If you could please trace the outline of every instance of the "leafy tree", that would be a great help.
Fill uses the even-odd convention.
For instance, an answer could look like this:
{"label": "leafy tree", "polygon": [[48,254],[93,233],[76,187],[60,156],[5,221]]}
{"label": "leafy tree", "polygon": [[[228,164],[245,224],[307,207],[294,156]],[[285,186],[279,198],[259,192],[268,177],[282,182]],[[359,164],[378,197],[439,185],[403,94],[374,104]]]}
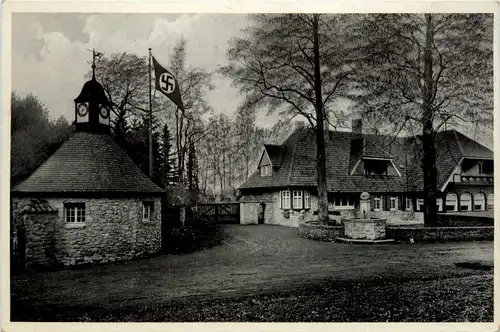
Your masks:
{"label": "leafy tree", "polygon": [[189,142],[196,143],[206,136],[207,130],[200,117],[211,109],[205,99],[206,92],[214,88],[211,82],[212,74],[201,69],[188,66],[186,62],[187,58],[186,49],[186,40],[181,39],[176,46],[168,68],[177,78],[180,88],[181,96],[184,106],[184,111],[182,111],[169,101],[164,104],[168,114],[174,115],[175,121],[175,139],[178,161],[177,165],[179,181],[184,183],[184,177],[186,158],[189,147]]}
{"label": "leafy tree", "polygon": [[436,219],[437,210],[436,203],[437,188],[436,149],[435,138],[438,131],[446,125],[466,125],[470,123],[492,127],[493,88],[493,15],[474,14],[384,14],[382,15],[367,15],[352,29],[357,36],[357,41],[370,63],[358,69],[353,90],[357,92],[354,98],[357,108],[363,109],[366,117],[374,119],[384,119],[386,126],[392,127],[392,131],[398,133],[402,131],[420,131],[419,138],[423,149],[422,164],[425,198],[425,223],[429,224]]}
{"label": "leafy tree", "polygon": [[64,142],[68,139],[73,130],[64,117],[61,117],[55,121],[49,118],[48,111],[38,98],[31,94],[24,97],[18,96],[14,91],[11,96],[11,185],[13,186],[27,177],[46,161],[60,146]]}
{"label": "leafy tree", "polygon": [[[105,56],[96,64],[96,80],[101,83],[111,104],[111,122],[115,135],[120,139],[125,136],[130,128],[131,119],[141,119],[142,115],[149,110],[148,90],[149,84],[149,78],[147,58],[138,56],[134,54],[122,53],[114,53],[109,56]],[[88,71],[87,78],[92,78],[92,71]],[[155,103],[153,110],[156,111],[160,107]]]}
{"label": "leafy tree", "polygon": [[[126,135],[122,141],[119,141],[127,153],[145,174],[148,174],[149,164],[148,160],[149,156],[149,148],[148,144],[149,134],[149,119],[148,115],[144,113],[142,116],[131,121],[129,128]],[[153,141],[153,174],[150,178],[158,185],[163,186],[162,169],[163,159],[160,150],[160,135],[158,121],[156,117],[153,117],[152,137]]]}
{"label": "leafy tree", "polygon": [[161,139],[161,160],[162,180],[164,187],[171,184],[178,182],[177,171],[175,167],[176,159],[175,153],[172,150],[172,138],[167,124],[164,124],[163,131]]}
{"label": "leafy tree", "polygon": [[305,14],[263,15],[251,15],[254,24],[245,30],[246,36],[239,38],[235,38],[228,54],[231,64],[221,71],[231,77],[234,83],[246,97],[242,109],[249,111],[264,107],[268,108],[270,112],[280,111],[282,115],[289,117],[300,115],[306,118],[316,134],[317,154],[316,159],[318,187],[318,218],[321,223],[326,223],[328,219],[328,210],[325,145],[325,128],[330,120],[327,116],[330,112],[334,117],[337,113],[331,112],[336,99],[344,94],[346,79],[352,72],[350,52],[353,45],[345,36],[344,32],[348,22],[348,16]]}

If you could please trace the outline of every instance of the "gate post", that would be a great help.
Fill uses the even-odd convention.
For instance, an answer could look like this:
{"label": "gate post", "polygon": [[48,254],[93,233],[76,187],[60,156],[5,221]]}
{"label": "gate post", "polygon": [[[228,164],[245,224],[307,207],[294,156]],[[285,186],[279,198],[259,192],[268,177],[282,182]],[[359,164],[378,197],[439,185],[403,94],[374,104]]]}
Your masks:
{"label": "gate post", "polygon": [[219,204],[216,203],[214,206],[215,214],[214,219],[215,217],[215,223],[218,223],[219,221]]}

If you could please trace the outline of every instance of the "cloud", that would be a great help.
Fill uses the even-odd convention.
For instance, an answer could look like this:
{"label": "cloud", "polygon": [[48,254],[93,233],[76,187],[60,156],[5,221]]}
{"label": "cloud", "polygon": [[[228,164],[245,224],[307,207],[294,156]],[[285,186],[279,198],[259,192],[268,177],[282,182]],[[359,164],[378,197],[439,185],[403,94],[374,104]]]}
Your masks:
{"label": "cloud", "polygon": [[[191,14],[100,14],[90,15],[60,14],[49,20],[45,14],[32,14],[21,19],[14,16],[13,28],[12,88],[22,95],[33,92],[45,105],[54,119],[62,115],[72,122],[74,115],[74,107],[73,100],[79,93],[85,81],[84,76],[90,68],[87,62],[91,60],[89,49],[95,49],[106,54],[129,52],[146,57],[150,46],[155,56],[161,62],[168,65],[172,50],[182,36],[187,40],[187,65],[211,71],[226,63],[226,52],[229,40],[245,27],[247,21],[243,15]],[[216,112],[233,113],[240,101],[236,89],[231,87],[229,79],[216,75],[213,83],[217,88],[207,94],[207,100]],[[73,15],[70,19],[65,15]],[[38,43],[35,48],[34,41]]]}

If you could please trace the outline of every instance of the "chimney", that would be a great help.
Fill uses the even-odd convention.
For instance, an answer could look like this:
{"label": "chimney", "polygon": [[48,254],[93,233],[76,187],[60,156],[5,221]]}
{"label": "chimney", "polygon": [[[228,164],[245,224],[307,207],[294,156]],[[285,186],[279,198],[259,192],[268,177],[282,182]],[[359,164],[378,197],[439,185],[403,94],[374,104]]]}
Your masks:
{"label": "chimney", "polygon": [[351,138],[351,157],[355,159],[359,158],[360,156],[364,154],[364,143],[365,145],[364,139],[362,135],[362,121],[361,117],[357,114],[353,117],[352,122],[352,134],[353,134]]}
{"label": "chimney", "polygon": [[361,136],[362,134],[362,120],[361,118],[357,118],[352,120],[352,133],[356,135],[357,136]]}
{"label": "chimney", "polygon": [[301,120],[297,120],[296,122],[295,120],[295,129],[297,129],[304,128],[305,126],[305,122]]}

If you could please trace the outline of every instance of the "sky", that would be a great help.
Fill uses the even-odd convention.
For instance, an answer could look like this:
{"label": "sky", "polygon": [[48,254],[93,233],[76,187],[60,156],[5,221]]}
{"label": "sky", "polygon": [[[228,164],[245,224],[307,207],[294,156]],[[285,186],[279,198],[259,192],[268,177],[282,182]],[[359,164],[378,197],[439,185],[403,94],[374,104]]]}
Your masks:
{"label": "sky", "polygon": [[[63,115],[70,123],[74,116],[74,99],[80,92],[85,81],[85,75],[90,69],[92,54],[89,50],[94,49],[107,55],[124,52],[133,53],[139,56],[147,56],[149,47],[157,60],[167,68],[174,47],[181,37],[187,40],[187,62],[189,66],[201,68],[211,72],[228,63],[226,54],[231,38],[241,35],[241,30],[248,26],[250,20],[243,14],[145,14],[36,13],[12,13],[12,89],[22,96],[32,93],[44,103],[51,117],[56,119]],[[243,100],[237,89],[231,86],[231,79],[215,74],[212,81],[216,88],[206,94],[206,100],[216,113],[233,114]],[[279,114],[267,115],[263,109],[257,118],[256,125],[270,128],[279,118]],[[474,139],[489,147],[493,146],[491,137],[484,138],[474,135]],[[466,127],[463,133],[471,135]],[[343,102],[340,108],[348,107]]]}
{"label": "sky", "polygon": [[[64,116],[71,122],[74,116],[74,100],[85,82],[84,76],[90,69],[91,54],[88,50],[94,49],[107,55],[124,52],[133,53],[139,56],[147,56],[149,47],[157,60],[166,67],[169,62],[172,50],[181,37],[187,40],[187,62],[190,66],[212,71],[228,63],[226,54],[231,38],[240,34],[242,29],[248,25],[247,17],[242,14],[100,14],[58,13],[14,13],[12,21],[12,89],[22,96],[32,93],[45,104],[51,117],[56,118]],[[231,80],[216,74],[213,79],[215,88],[206,95],[207,101],[217,113],[233,114],[243,100],[236,88],[231,86]],[[256,123],[261,126],[270,126],[277,120],[277,116],[260,116]]]}

